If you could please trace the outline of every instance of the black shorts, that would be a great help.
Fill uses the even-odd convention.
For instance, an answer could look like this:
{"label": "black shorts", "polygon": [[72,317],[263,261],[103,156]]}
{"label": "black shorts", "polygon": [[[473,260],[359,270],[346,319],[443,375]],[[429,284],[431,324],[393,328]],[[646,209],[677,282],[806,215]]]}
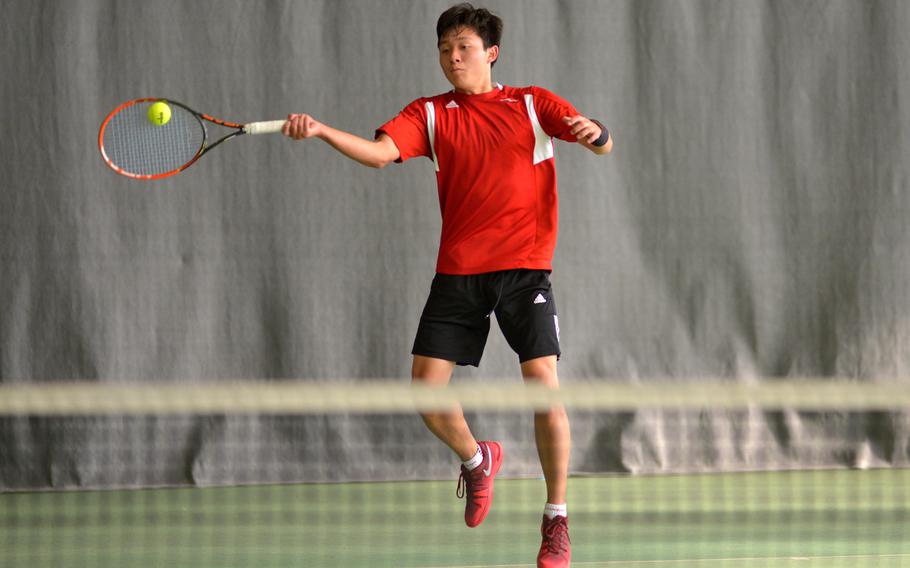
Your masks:
{"label": "black shorts", "polygon": [[558,318],[548,271],[516,269],[475,275],[455,275],[437,274],[433,280],[429,296],[419,323],[412,354],[454,361],[460,365],[479,366],[490,327],[490,317],[494,312],[506,340],[522,362],[543,356],[560,355]]}

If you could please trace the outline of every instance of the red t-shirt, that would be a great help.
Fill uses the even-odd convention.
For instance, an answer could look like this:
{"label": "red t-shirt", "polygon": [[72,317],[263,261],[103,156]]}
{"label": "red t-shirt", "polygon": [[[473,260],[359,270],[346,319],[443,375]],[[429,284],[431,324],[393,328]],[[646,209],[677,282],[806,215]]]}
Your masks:
{"label": "red t-shirt", "polygon": [[398,115],[376,131],[391,136],[400,153],[399,162],[424,155],[434,161],[442,219],[442,231],[436,271],[447,274],[476,274],[517,268],[550,270],[557,237],[557,190],[553,136],[571,142],[577,141],[561,119],[579,114],[571,104],[547,90],[534,86],[518,88],[498,85],[491,91],[477,96],[454,92],[416,100],[403,109]]}

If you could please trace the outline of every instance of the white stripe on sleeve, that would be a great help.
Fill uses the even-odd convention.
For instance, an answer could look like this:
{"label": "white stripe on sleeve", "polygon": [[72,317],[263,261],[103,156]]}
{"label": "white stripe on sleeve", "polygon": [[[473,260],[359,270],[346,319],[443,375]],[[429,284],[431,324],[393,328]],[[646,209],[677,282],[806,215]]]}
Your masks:
{"label": "white stripe on sleeve", "polygon": [[425,106],[427,113],[427,128],[430,148],[436,172],[440,171],[437,157],[434,146],[435,136],[435,124],[436,120],[435,107],[432,101],[425,102]]}
{"label": "white stripe on sleeve", "polygon": [[528,114],[535,134],[535,145],[533,157],[533,164],[537,164],[541,162],[554,157],[554,149],[552,139],[543,129],[539,122],[537,114],[534,107],[533,94],[524,94]]}

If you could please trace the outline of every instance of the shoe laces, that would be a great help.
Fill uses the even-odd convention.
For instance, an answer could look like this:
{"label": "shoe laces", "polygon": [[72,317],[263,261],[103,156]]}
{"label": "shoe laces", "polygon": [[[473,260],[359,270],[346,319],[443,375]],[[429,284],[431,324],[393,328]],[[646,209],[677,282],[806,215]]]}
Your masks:
{"label": "shoe laces", "polygon": [[546,523],[543,532],[545,546],[550,554],[558,554],[567,550],[570,541],[568,533],[567,518],[562,516],[558,516]]}
{"label": "shoe laces", "polygon": [[460,499],[465,497],[466,492],[470,492],[471,478],[470,472],[462,465],[461,471],[456,489],[456,497]]}

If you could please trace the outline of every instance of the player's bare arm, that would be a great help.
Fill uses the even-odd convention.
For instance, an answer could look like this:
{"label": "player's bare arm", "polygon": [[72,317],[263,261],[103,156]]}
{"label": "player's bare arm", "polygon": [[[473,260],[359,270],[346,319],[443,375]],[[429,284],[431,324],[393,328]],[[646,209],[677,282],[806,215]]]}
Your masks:
{"label": "player's bare arm", "polygon": [[595,122],[581,115],[571,117],[564,117],[563,121],[570,126],[570,132],[576,136],[578,142],[595,154],[602,155],[610,153],[612,149],[613,141],[612,136],[607,133],[608,139],[605,144],[598,146],[594,144],[600,138],[603,133],[602,128]]}
{"label": "player's bare arm", "polygon": [[320,138],[344,155],[366,166],[377,168],[381,168],[399,158],[400,154],[398,148],[390,137],[382,133],[377,140],[373,141],[333,128],[318,121],[306,114],[290,114],[282,130],[283,134],[295,140],[301,140],[311,138]]}

